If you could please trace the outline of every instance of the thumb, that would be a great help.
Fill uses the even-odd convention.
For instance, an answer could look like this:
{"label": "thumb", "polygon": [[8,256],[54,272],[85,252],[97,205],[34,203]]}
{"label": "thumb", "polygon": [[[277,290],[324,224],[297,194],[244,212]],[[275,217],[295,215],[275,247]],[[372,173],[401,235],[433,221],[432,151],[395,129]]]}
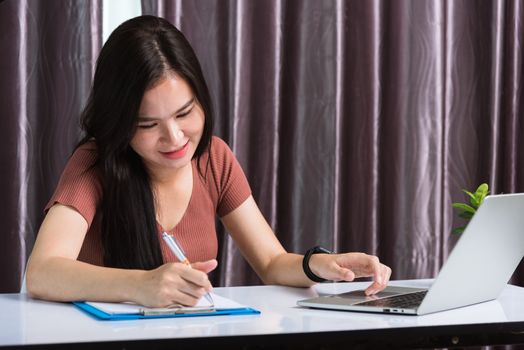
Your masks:
{"label": "thumb", "polygon": [[337,267],[337,269],[333,272],[334,276],[330,279],[332,280],[337,281],[353,281],[355,278],[355,274],[352,270],[342,267]]}
{"label": "thumb", "polygon": [[203,272],[207,274],[213,270],[217,267],[218,263],[216,259],[207,260],[207,261],[191,263],[192,268]]}

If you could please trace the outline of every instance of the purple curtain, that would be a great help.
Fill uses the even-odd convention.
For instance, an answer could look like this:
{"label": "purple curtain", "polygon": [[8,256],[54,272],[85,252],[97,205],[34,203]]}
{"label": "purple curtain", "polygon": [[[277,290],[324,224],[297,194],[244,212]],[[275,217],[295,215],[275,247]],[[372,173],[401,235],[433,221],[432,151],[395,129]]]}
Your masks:
{"label": "purple curtain", "polygon": [[[524,7],[519,1],[334,1],[256,1],[190,0],[186,1],[142,0],[144,13],[163,16],[179,27],[186,35],[199,56],[213,94],[218,118],[216,133],[226,139],[238,157],[251,183],[255,199],[287,250],[301,253],[317,243],[339,251],[361,251],[376,254],[393,269],[393,279],[434,277],[456,241],[450,232],[461,223],[451,206],[452,201],[465,201],[461,188],[473,189],[482,182],[488,182],[492,193],[524,192],[524,148],[522,51]],[[222,242],[217,283],[221,285],[260,283],[226,234]],[[524,285],[524,274],[521,266],[513,282]]]}
{"label": "purple curtain", "polygon": [[101,43],[101,7],[95,2],[83,2],[60,0],[9,0],[0,3],[0,104],[1,126],[0,131],[0,192],[3,196],[0,214],[2,225],[0,252],[0,292],[15,292],[19,290],[25,264],[43,216],[43,209],[53,192],[66,161],[79,138],[79,115],[90,88],[93,65]]}
{"label": "purple curtain", "polygon": [[[255,199],[286,249],[299,253],[316,244],[339,251],[362,251],[377,255],[394,270],[394,279],[434,277],[456,240],[449,232],[461,224],[450,203],[465,200],[461,188],[473,189],[482,182],[488,182],[492,193],[524,192],[523,72],[524,10],[523,2],[498,0],[392,0],[382,1],[302,0],[298,1],[204,0],[154,1],[142,0],[143,13],[160,15],[168,19],[184,32],[199,56],[214,99],[217,123],[215,132],[227,141],[238,157],[250,181]],[[0,58],[0,106],[4,123],[0,131],[1,190],[5,197],[0,215],[4,228],[0,250],[0,292],[17,291],[24,265],[42,217],[42,210],[78,137],[78,115],[87,96],[93,63],[100,46],[100,4],[96,2],[10,0],[0,3],[0,43],[3,54]],[[226,234],[221,233],[219,268],[212,278],[216,286],[260,283]],[[524,270],[522,263],[512,282],[524,286]]]}

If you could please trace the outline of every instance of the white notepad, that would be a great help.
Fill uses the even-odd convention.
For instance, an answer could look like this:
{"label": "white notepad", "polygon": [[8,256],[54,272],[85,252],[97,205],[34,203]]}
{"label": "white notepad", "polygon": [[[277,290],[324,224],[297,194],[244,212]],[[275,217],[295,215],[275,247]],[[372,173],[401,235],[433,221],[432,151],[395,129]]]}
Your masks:
{"label": "white notepad", "polygon": [[[133,303],[120,303],[98,302],[94,302],[86,301],[85,303],[110,315],[123,315],[128,314],[130,315],[139,313],[145,306]],[[213,293],[210,293],[215,305],[211,305],[207,299],[202,297],[194,308],[196,309],[208,307],[212,307],[217,310],[226,309],[241,309],[247,307],[232,300]],[[186,307],[186,309],[190,309],[190,307]]]}

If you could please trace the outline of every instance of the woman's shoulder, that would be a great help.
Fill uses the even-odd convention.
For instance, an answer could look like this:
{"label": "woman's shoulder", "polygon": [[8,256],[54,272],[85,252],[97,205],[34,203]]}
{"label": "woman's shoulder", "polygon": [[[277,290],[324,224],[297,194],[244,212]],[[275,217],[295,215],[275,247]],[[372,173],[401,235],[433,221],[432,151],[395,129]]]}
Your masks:
{"label": "woman's shoulder", "polygon": [[[213,135],[211,139],[211,141],[210,146],[215,147],[215,151],[218,150],[223,150],[225,149],[230,150],[230,148],[226,142],[221,138],[219,136]],[[212,147],[212,152],[213,150],[213,148]]]}
{"label": "woman's shoulder", "polygon": [[211,162],[215,157],[215,160],[219,160],[223,161],[228,158],[232,156],[234,157],[232,150],[229,146],[224,140],[217,136],[212,136],[210,144],[208,150],[211,156]]}
{"label": "woman's shoulder", "polygon": [[78,168],[82,170],[86,170],[94,165],[97,159],[98,154],[96,145],[94,141],[89,141],[79,145],[73,152],[70,158],[68,163],[68,167],[73,168]]}
{"label": "woman's shoulder", "polygon": [[233,175],[235,176],[243,171],[235,154],[226,142],[218,136],[213,136],[210,143],[205,156],[201,164],[205,169],[207,163],[210,167],[216,181],[222,182],[228,179]]}
{"label": "woman's shoulder", "polygon": [[[238,162],[232,150],[224,140],[217,136],[212,136],[212,137],[208,146],[200,158],[196,161],[195,165],[205,174],[207,174],[209,169],[213,176],[215,182],[219,183],[222,182],[223,177],[230,173],[233,168],[235,168]],[[204,178],[209,178],[205,175]]]}
{"label": "woman's shoulder", "polygon": [[219,216],[223,216],[239,206],[250,195],[251,191],[244,173],[236,157],[231,149],[224,140],[214,135],[208,148],[209,163],[203,162],[206,176],[203,177],[208,186],[209,192],[216,207],[216,211]]}
{"label": "woman's shoulder", "polygon": [[93,141],[88,141],[79,145],[78,145],[74,152],[75,153],[79,152],[80,153],[86,153],[96,155],[97,153],[97,147],[95,142]]}
{"label": "woman's shoulder", "polygon": [[67,163],[63,171],[56,189],[46,207],[46,211],[57,202],[71,207],[77,210],[86,220],[90,226],[93,219],[99,202],[102,197],[102,188],[98,170],[94,167],[97,157],[97,149],[94,142],[87,142],[80,145],[74,150]]}

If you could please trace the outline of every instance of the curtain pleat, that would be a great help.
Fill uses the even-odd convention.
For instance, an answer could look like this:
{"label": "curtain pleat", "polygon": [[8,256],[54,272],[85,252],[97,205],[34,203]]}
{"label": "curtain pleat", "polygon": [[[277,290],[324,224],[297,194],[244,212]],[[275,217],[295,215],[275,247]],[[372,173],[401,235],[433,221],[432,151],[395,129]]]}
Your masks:
{"label": "curtain pleat", "polygon": [[15,292],[19,290],[26,262],[43,216],[43,209],[53,192],[66,161],[79,138],[79,114],[89,91],[94,63],[92,50],[94,43],[101,44],[96,32],[92,34],[93,28],[99,28],[98,24],[92,25],[91,18],[101,18],[98,13],[100,7],[94,2],[84,2],[53,0],[44,2],[33,0],[5,1],[0,4],[0,49],[3,54],[0,60],[0,102],[2,119],[0,156],[2,169],[0,173],[0,191],[4,196],[0,219],[4,226],[0,256],[1,292]]}
{"label": "curtain pleat", "polygon": [[[461,189],[473,189],[482,182],[489,182],[493,193],[523,191],[522,164],[522,90],[518,89],[522,74],[522,5],[517,1],[384,1],[380,0],[362,1],[179,1],[168,11],[160,12],[171,2],[142,0],[145,13],[160,14],[181,26],[200,58],[216,104],[217,134],[225,139],[234,150],[249,178],[255,199],[286,249],[300,253],[317,243],[339,251],[362,251],[377,255],[392,268],[396,279],[434,277],[458,238],[449,233],[462,223],[450,206],[452,202],[465,200]],[[218,282],[227,285],[260,283],[226,234],[222,238]]]}
{"label": "curtain pleat", "polygon": [[[215,133],[226,140],[235,152],[249,180],[257,203],[287,250],[300,253],[317,244],[339,251],[361,251],[376,255],[393,268],[393,279],[434,277],[458,239],[449,232],[462,223],[450,203],[465,200],[462,189],[472,189],[486,181],[494,193],[524,192],[523,49],[524,6],[517,0],[395,0],[294,0],[257,1],[243,0],[142,0],[143,13],[166,17],[184,32],[200,59],[213,98],[216,121]],[[0,215],[4,228],[0,250],[1,292],[18,291],[25,263],[43,215],[42,211],[79,136],[78,119],[89,90],[95,60],[101,45],[101,1],[8,1],[0,2],[0,77],[0,105],[2,110],[0,191],[6,199]],[[241,285],[261,283],[225,231],[220,227],[219,267],[212,277],[214,285]],[[512,281],[524,286],[524,268],[520,266]]]}

